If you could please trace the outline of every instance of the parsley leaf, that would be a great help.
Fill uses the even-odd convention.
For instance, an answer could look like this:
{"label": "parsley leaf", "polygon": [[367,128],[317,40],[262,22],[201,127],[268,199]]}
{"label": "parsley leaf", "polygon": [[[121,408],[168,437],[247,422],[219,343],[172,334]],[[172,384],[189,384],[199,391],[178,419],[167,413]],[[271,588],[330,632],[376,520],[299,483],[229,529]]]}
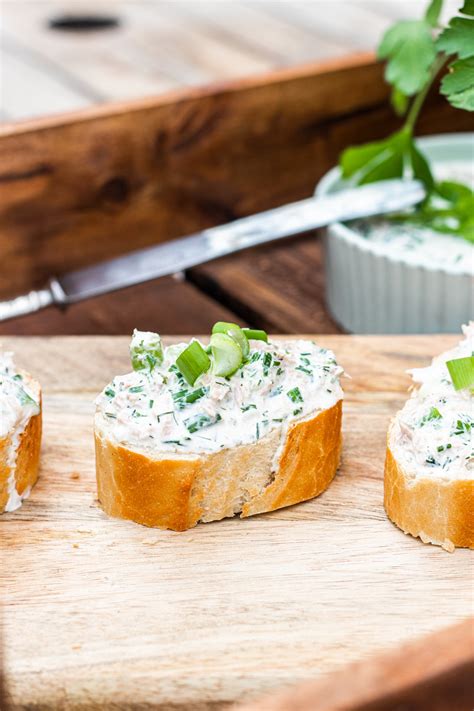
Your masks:
{"label": "parsley leaf", "polygon": [[442,32],[437,41],[436,45],[438,50],[457,55],[459,59],[466,59],[474,56],[474,43],[473,39],[474,27],[474,21],[466,17],[460,17],[458,16],[451,19],[448,27]]}
{"label": "parsley leaf", "polygon": [[342,176],[347,179],[354,176],[358,185],[391,178],[402,177],[408,172],[414,177],[422,181],[429,191],[434,187],[434,180],[427,160],[415,145],[410,131],[404,128],[383,140],[346,149],[341,157]]}
{"label": "parsley leaf", "polygon": [[457,16],[451,19],[449,26],[443,30],[436,43],[437,50],[457,57],[450,65],[448,72],[441,82],[441,92],[455,108],[474,111],[474,18],[474,0],[466,0],[459,12],[466,17]]}
{"label": "parsley leaf", "polygon": [[474,58],[462,59],[451,64],[449,68],[449,72],[443,77],[440,90],[442,94],[446,96],[453,107],[470,111],[474,111]]}
{"label": "parsley leaf", "polygon": [[436,49],[429,22],[425,20],[399,21],[387,30],[378,49],[379,58],[388,60],[385,73],[386,80],[406,96],[412,96],[421,90],[429,80],[431,66],[436,56]]}

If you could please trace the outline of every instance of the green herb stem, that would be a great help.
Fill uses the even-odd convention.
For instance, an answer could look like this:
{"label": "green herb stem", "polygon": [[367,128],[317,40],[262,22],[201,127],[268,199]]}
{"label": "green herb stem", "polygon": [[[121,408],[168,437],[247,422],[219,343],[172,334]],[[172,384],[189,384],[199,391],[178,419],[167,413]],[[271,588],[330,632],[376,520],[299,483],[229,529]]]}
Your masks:
{"label": "green herb stem", "polygon": [[409,131],[412,136],[415,125],[422,107],[431,87],[439,72],[448,60],[447,56],[441,53],[435,60],[430,71],[430,77],[423,88],[415,97],[411,105],[403,128],[408,131]]}

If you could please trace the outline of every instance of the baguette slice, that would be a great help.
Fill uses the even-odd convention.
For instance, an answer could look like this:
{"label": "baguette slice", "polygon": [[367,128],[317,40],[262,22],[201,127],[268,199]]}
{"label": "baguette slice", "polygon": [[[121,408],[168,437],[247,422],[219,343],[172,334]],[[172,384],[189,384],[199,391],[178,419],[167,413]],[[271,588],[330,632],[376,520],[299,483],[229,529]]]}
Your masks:
{"label": "baguette slice", "polygon": [[190,346],[179,344],[161,350],[158,334],[135,332],[131,345],[138,344],[141,360],[133,357],[134,372],[114,378],[98,398],[95,419],[96,465],[99,500],[107,514],[149,526],[183,531],[201,522],[208,522],[240,514],[245,517],[291,505],[315,497],[327,488],[338,469],[341,447],[342,391],[339,380],[342,370],[337,364],[333,353],[307,340],[251,342],[246,360],[227,377],[208,367],[190,386],[175,363],[182,363],[182,354]]}
{"label": "baguette slice", "polygon": [[[41,402],[41,394],[40,385],[28,373],[20,371],[18,375],[22,376],[21,385],[34,398],[35,404],[29,403],[23,403],[19,408],[16,416],[8,430],[0,436],[0,513],[13,511],[20,507],[24,499],[28,497],[38,477],[40,451],[42,427]],[[0,390],[0,397],[6,397],[5,391]]]}
{"label": "baguette slice", "polygon": [[286,436],[276,472],[272,472],[272,462],[280,443],[280,430],[275,430],[257,442],[197,457],[152,457],[113,443],[102,430],[97,419],[95,433],[97,478],[99,499],[105,512],[111,516],[132,520],[145,525],[182,531],[194,526],[200,521],[208,522],[240,514],[244,517],[274,510],[310,499],[320,494],[328,487],[335,475],[339,464],[342,437],[341,433],[342,403],[340,399],[334,406],[310,418],[291,425]]}
{"label": "baguette slice", "polygon": [[413,371],[415,381],[421,384],[394,419],[389,427],[384,480],[384,507],[391,521],[406,533],[451,552],[457,547],[474,548],[474,484],[473,433],[474,403],[469,391],[455,391],[446,366],[447,360],[471,355],[474,348],[472,324],[465,328],[466,339],[455,348],[434,359],[430,367]]}

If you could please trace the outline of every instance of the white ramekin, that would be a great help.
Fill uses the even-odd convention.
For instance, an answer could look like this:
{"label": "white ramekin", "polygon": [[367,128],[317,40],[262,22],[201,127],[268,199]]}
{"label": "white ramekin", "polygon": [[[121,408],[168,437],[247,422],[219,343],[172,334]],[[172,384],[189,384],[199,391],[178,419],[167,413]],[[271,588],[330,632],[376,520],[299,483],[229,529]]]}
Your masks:
{"label": "white ramekin", "polygon": [[[459,332],[460,326],[473,318],[474,306],[474,275],[449,266],[436,267],[410,263],[403,257],[385,253],[384,246],[366,239],[344,224],[336,223],[326,229],[323,240],[325,257],[327,306],[334,318],[346,331],[360,333],[426,333]],[[460,133],[441,135],[420,139],[416,142],[433,163],[473,159],[474,133]],[[335,168],[323,177],[316,189],[316,196],[336,191],[341,185],[339,168]]]}

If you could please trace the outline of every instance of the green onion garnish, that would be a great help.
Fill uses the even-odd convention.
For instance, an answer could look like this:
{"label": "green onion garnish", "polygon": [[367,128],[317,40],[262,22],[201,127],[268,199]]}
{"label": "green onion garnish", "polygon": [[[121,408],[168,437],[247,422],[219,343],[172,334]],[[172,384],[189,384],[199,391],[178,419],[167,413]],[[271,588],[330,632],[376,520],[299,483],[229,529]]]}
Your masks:
{"label": "green onion garnish", "polygon": [[242,329],[248,340],[258,340],[268,342],[268,337],[267,333],[263,330],[254,329],[246,328]]}
{"label": "green onion garnish", "polygon": [[209,369],[211,362],[209,357],[201,345],[198,341],[192,341],[190,345],[183,350],[176,360],[176,364],[180,372],[189,384],[193,385],[197,378]]}
{"label": "green onion garnish", "polygon": [[234,323],[222,322],[217,322],[212,329],[212,334],[226,334],[235,340],[240,347],[244,358],[248,356],[250,350],[247,337],[241,327]]}
{"label": "green onion garnish", "polygon": [[470,356],[448,361],[446,363],[455,390],[458,390],[470,388],[474,388],[474,356]]}
{"label": "green onion garnish", "polygon": [[211,337],[210,341],[211,349],[214,361],[213,364],[213,375],[225,377],[230,376],[241,366],[243,359],[243,353],[241,347],[233,337],[224,333],[214,333]]}
{"label": "green onion garnish", "polygon": [[161,364],[163,360],[163,351],[160,337],[158,334],[146,333],[135,330],[132,339],[130,346],[130,355],[133,370],[137,371],[142,370],[146,370],[150,372],[154,369],[157,364]]}

